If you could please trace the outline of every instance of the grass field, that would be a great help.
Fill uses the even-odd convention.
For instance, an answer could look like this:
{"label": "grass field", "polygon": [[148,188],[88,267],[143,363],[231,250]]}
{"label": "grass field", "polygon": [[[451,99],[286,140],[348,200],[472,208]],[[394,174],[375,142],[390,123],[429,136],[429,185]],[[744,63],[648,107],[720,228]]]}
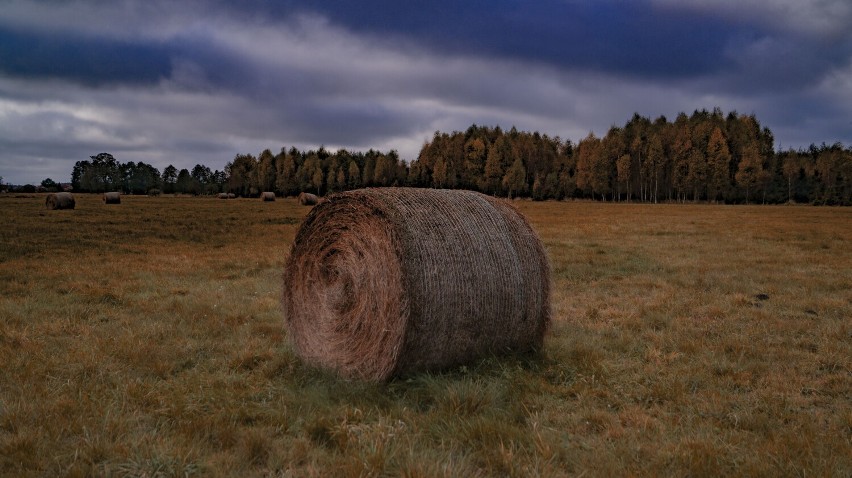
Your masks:
{"label": "grass field", "polygon": [[289,347],[279,306],[282,267],[298,224],[308,209],[288,200],[123,197],[121,205],[102,205],[99,196],[78,195],[75,211],[46,211],[43,196],[0,196],[0,475],[5,476],[531,476],[699,476],[703,475],[852,476],[852,208],[608,204],[579,202],[515,203],[541,235],[552,261],[554,323],[541,356],[494,358],[444,373],[418,375],[384,385],[347,382],[301,364]]}

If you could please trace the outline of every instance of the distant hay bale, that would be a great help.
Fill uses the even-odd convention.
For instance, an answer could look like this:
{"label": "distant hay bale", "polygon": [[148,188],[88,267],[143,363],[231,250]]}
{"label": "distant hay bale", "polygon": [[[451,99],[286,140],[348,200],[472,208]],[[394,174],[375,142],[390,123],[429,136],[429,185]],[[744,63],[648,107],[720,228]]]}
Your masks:
{"label": "distant hay bale", "polygon": [[218,199],[227,199],[229,198],[227,193],[219,193],[217,196]]}
{"label": "distant hay bale", "polygon": [[67,192],[59,192],[57,193],[52,193],[47,195],[45,204],[46,204],[47,209],[55,210],[60,209],[75,209],[75,200],[72,194]]}
{"label": "distant hay bale", "polygon": [[235,199],[236,197],[237,196],[233,193],[227,193],[227,199]]}
{"label": "distant hay bale", "polygon": [[262,201],[268,202],[269,201],[274,201],[276,200],[275,193],[273,192],[262,192],[260,198],[261,196]]}
{"label": "distant hay bale", "polygon": [[103,202],[106,204],[121,204],[121,197],[120,192],[105,192],[103,195]]}
{"label": "distant hay bale", "polygon": [[309,213],[297,233],[284,272],[283,312],[295,350],[306,362],[335,370],[345,377],[380,381],[412,372],[442,369],[466,363],[488,354],[526,351],[539,349],[550,322],[550,268],[543,245],[524,217],[505,201],[469,191],[402,188],[360,189],[333,195]]}
{"label": "distant hay bale", "polygon": [[319,200],[318,196],[310,193],[301,192],[298,197],[299,203],[302,205],[314,205],[318,204]]}

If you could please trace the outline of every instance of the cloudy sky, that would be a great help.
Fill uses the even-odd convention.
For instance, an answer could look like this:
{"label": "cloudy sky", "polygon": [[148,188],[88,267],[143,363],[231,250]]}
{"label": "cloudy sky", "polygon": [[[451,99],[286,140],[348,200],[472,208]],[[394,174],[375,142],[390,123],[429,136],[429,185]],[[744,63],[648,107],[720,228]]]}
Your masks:
{"label": "cloudy sky", "polygon": [[122,162],[143,161],[162,169],[169,164],[188,169],[199,163],[219,170],[238,153],[278,152],[281,147],[398,151],[403,159],[412,160],[435,131],[453,132],[475,124],[540,132],[577,142],[591,131],[602,136],[611,125],[623,125],[635,112],[651,118],[717,107],[754,115],[775,134],[777,148],[806,147],[812,143],[852,143],[852,8],[850,0],[543,0],[271,1],[74,0],[38,1],[0,0],[0,175],[7,184],[39,183],[46,178],[69,182],[73,163],[107,151]]}

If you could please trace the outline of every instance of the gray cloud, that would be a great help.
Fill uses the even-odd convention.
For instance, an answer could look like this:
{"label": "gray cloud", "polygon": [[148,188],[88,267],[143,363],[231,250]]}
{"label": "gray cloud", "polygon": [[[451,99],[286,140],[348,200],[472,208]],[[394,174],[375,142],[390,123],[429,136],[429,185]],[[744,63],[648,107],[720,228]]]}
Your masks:
{"label": "gray cloud", "polygon": [[[749,12],[730,33],[707,50],[711,60],[666,75],[666,65],[652,63],[660,71],[653,76],[630,68],[641,59],[605,58],[598,64],[584,53],[577,62],[555,59],[551,54],[523,56],[541,37],[502,54],[483,47],[452,47],[428,40],[426,32],[409,35],[402,31],[357,27],[302,5],[271,12],[247,7],[237,13],[226,4],[206,3],[110,2],[37,3],[10,0],[0,12],[0,31],[28,32],[92,43],[92,38],[134,48],[107,51],[137,52],[126,59],[128,63],[147,57],[157,73],[135,82],[128,68],[104,82],[81,81],[87,70],[30,71],[9,69],[0,75],[0,174],[9,182],[68,181],[73,163],[100,152],[111,152],[121,161],[144,161],[162,169],[168,164],[187,169],[200,162],[218,170],[236,154],[293,146],[300,148],[397,149],[404,159],[415,159],[420,147],[437,131],[465,130],[470,124],[513,126],[577,141],[593,130],[601,136],[612,124],[621,125],[635,112],[652,117],[713,107],[755,114],[784,147],[836,141],[852,142],[852,65],[849,47],[809,29],[794,30],[790,37],[777,28],[744,29]],[[724,2],[696,1],[679,8],[660,0],[659,8],[677,16],[691,9],[726,19],[733,15]],[[548,50],[583,50],[584,44],[560,45],[558,35]],[[650,57],[653,62],[664,59],[667,45]],[[830,51],[815,51],[815,45],[833,41]],[[613,45],[590,50],[599,53],[618,49]],[[616,4],[605,2],[609,13],[618,12]],[[93,32],[91,18],[102,18]],[[90,59],[105,54],[92,50]],[[773,12],[783,12],[780,0]],[[614,19],[601,21],[610,28]]]}
{"label": "gray cloud", "polygon": [[839,39],[844,36],[848,39],[849,30],[852,25],[852,4],[845,0],[766,0],[759,2],[749,2],[726,0],[652,0],[652,4],[678,10],[692,10],[704,15],[711,15],[735,22],[757,23],[778,31],[791,31],[817,37]]}

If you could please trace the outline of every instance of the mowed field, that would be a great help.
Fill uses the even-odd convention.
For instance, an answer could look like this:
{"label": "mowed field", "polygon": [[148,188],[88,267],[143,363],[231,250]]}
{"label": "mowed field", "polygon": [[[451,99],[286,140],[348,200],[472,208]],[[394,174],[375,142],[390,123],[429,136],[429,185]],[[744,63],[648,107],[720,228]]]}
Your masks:
{"label": "mowed field", "polygon": [[440,373],[414,375],[386,384],[353,383],[303,365],[290,349],[279,304],[283,264],[300,221],[309,209],[289,199],[266,203],[256,199],[223,200],[187,197],[123,197],[120,205],[103,205],[100,196],[78,194],[76,210],[45,211],[43,195],[0,197],[0,475],[5,476],[571,476],[699,476],[703,475],[852,476],[852,209],[793,206],[646,205],[579,202],[515,202],[543,239],[552,263],[554,324],[540,355],[490,359]]}

